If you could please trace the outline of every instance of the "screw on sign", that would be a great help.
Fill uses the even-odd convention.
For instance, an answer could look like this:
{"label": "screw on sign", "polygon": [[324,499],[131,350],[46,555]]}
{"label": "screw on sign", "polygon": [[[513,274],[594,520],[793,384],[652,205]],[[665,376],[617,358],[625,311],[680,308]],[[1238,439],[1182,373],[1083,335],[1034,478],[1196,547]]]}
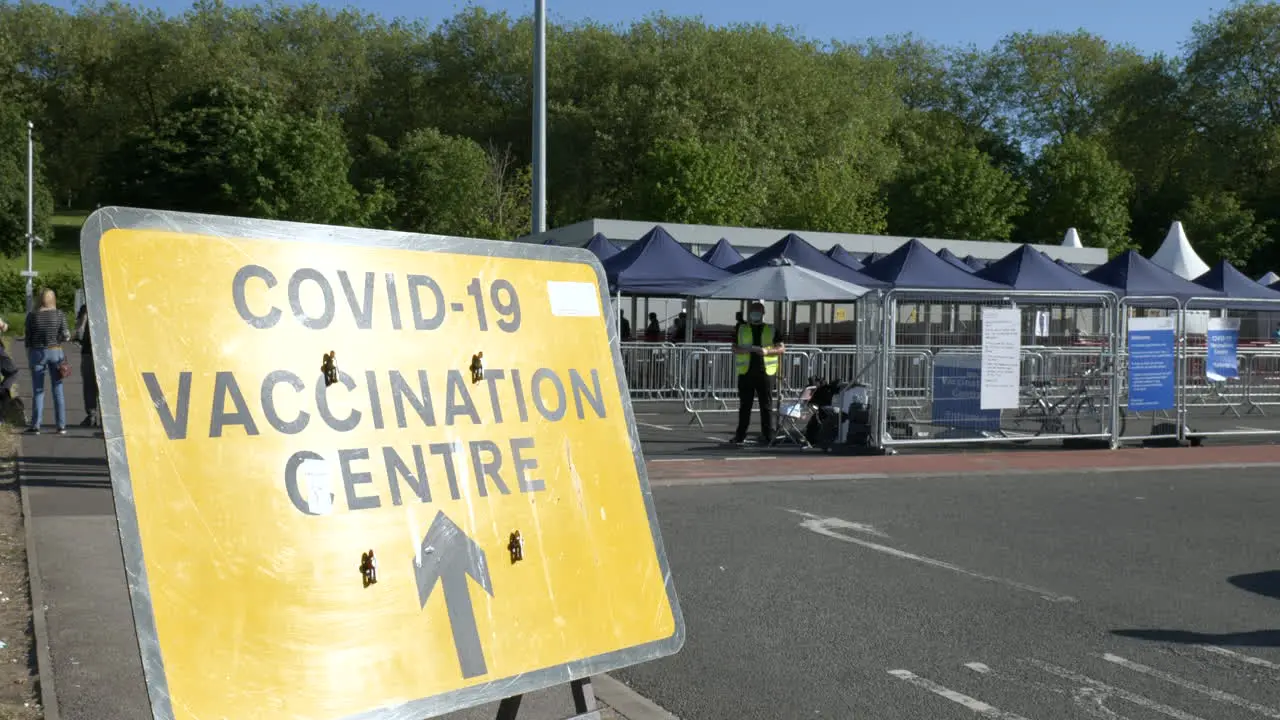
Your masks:
{"label": "screw on sign", "polygon": [[[590,706],[589,676],[673,654],[683,645],[684,627],[639,449],[620,356],[609,338],[607,283],[597,258],[579,249],[109,208],[91,215],[81,236],[92,342],[105,350],[99,371],[113,490],[153,715],[161,720],[308,718],[314,720],[397,720],[438,716],[500,699],[510,712],[521,694],[571,681],[579,707]],[[362,668],[361,693],[349,693],[350,668]],[[186,322],[193,310],[208,322]]]}

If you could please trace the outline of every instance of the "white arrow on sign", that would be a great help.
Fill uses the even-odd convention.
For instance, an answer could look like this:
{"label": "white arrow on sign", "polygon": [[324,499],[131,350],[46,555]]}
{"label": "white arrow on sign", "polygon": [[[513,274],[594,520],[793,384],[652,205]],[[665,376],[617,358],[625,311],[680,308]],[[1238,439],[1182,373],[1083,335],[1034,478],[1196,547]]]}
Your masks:
{"label": "white arrow on sign", "polygon": [[951,571],[956,573],[1033,593],[1052,602],[1076,602],[1075,598],[1015,581],[970,571],[947,562],[911,553],[891,547],[850,536],[847,531],[857,532],[887,539],[888,535],[869,525],[857,523],[834,517],[824,517],[792,509],[786,511],[803,517],[800,526],[814,533],[877,551],[892,556]]}

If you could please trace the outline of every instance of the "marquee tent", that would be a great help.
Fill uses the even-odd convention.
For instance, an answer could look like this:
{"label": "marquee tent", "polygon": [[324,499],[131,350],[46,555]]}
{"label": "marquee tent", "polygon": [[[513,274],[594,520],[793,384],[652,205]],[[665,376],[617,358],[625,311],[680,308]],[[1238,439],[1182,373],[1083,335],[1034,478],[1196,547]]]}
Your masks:
{"label": "marquee tent", "polygon": [[1067,262],[1061,259],[1058,259],[1053,262],[1058,265],[1078,275],[1083,275],[1082,271],[1074,265]]}
{"label": "marquee tent", "polygon": [[1117,289],[1129,297],[1171,297],[1183,300],[1193,297],[1217,296],[1222,294],[1185,279],[1143,257],[1134,250],[1129,250],[1085,274],[1084,277]]}
{"label": "marquee tent", "polygon": [[[1235,306],[1240,309],[1261,309],[1256,301],[1269,300],[1280,304],[1280,292],[1273,290],[1250,279],[1224,259],[1204,274],[1196,278],[1194,282],[1212,290],[1219,291],[1228,296],[1225,300],[1209,304],[1215,307],[1232,307],[1231,299],[1251,300],[1256,302],[1242,302]],[[1273,306],[1269,302],[1264,309],[1276,310],[1280,305]]]}
{"label": "marquee tent", "polygon": [[841,245],[837,244],[825,253],[831,259],[845,266],[857,271],[861,271],[865,268],[864,264],[847,251]]}
{"label": "marquee tent", "polygon": [[1072,227],[1067,230],[1061,245],[1062,247],[1077,248],[1084,248],[1079,234],[1076,228]]}
{"label": "marquee tent", "polygon": [[974,273],[977,277],[1010,286],[1017,290],[1034,291],[1115,292],[1113,288],[1094,281],[1059,265],[1037,249],[1024,244],[1000,260],[993,262],[984,269]]}
{"label": "marquee tent", "polygon": [[611,292],[653,297],[674,297],[687,295],[688,291],[712,281],[727,277],[729,273],[704,261],[681,245],[660,226],[656,226],[636,242],[603,263]]}
{"label": "marquee tent", "polygon": [[706,262],[718,268],[725,269],[743,260],[743,256],[724,238],[721,238],[712,248],[702,255],[701,259]]}
{"label": "marquee tent", "polygon": [[696,297],[712,299],[731,299],[788,302],[852,302],[868,292],[867,288],[798,266],[783,258],[777,258],[766,265],[716,281],[692,290],[691,294]]}
{"label": "marquee tent", "polygon": [[619,253],[622,250],[601,233],[596,233],[583,247],[597,256],[602,262]]}
{"label": "marquee tent", "polygon": [[1209,271],[1209,267],[1194,251],[1180,221],[1174,221],[1163,243],[1150,259],[1155,264],[1187,280],[1191,280],[1200,276]]}
{"label": "marquee tent", "polygon": [[945,247],[936,253],[938,257],[959,268],[967,272],[972,272],[975,270],[967,264],[950,250]]}
{"label": "marquee tent", "polygon": [[1008,287],[980,278],[955,266],[938,256],[918,240],[912,239],[882,259],[867,266],[866,273],[874,278],[891,283],[896,287],[916,289],[973,289],[1008,290]]}
{"label": "marquee tent", "polygon": [[792,232],[775,243],[727,269],[731,273],[736,274],[767,266],[772,260],[785,259],[796,265],[867,288],[887,288],[888,284],[839,263],[827,256],[797,235]]}
{"label": "marquee tent", "polygon": [[964,263],[974,270],[980,270],[986,267],[990,261],[984,260],[968,254],[963,260]]}
{"label": "marquee tent", "polygon": [[1269,272],[1257,280],[1258,283],[1265,286],[1269,286],[1280,281],[1280,276],[1273,272]]}

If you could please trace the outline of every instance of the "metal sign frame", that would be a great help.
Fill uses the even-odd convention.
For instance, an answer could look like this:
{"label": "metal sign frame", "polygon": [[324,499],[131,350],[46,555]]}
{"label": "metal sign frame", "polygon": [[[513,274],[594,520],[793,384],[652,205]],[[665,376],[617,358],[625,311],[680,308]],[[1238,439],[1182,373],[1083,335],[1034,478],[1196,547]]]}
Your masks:
{"label": "metal sign frame", "polygon": [[[122,425],[111,332],[105,308],[100,239],[112,229],[173,232],[207,236],[212,241],[229,238],[405,250],[590,265],[598,280],[601,308],[610,308],[605,272],[597,257],[585,249],[443,236],[116,207],[99,208],[86,221],[81,232],[81,252],[95,367],[101,397],[102,421],[118,527],[144,674],[155,720],[175,720],[153,608]],[[609,336],[614,374],[633,451],[633,460],[674,624],[674,633],[667,638],[447,692],[393,706],[376,708],[338,720],[419,720],[558,685],[674,654],[684,645],[686,627],[672,579],[645,465],[615,326],[603,317]]]}

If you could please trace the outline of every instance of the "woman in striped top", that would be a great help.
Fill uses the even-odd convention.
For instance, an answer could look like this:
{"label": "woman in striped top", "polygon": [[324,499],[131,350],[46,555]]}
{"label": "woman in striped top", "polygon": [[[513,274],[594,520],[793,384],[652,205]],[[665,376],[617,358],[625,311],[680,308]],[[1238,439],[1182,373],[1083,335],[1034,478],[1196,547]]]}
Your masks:
{"label": "woman in striped top", "polygon": [[32,422],[27,432],[33,434],[40,433],[43,411],[45,375],[50,377],[53,393],[56,428],[58,434],[66,434],[66,410],[62,376],[58,368],[66,359],[61,344],[70,340],[70,335],[65,316],[56,306],[56,297],[53,289],[45,288],[41,294],[41,306],[28,314],[26,322],[25,345],[32,374],[33,398]]}

